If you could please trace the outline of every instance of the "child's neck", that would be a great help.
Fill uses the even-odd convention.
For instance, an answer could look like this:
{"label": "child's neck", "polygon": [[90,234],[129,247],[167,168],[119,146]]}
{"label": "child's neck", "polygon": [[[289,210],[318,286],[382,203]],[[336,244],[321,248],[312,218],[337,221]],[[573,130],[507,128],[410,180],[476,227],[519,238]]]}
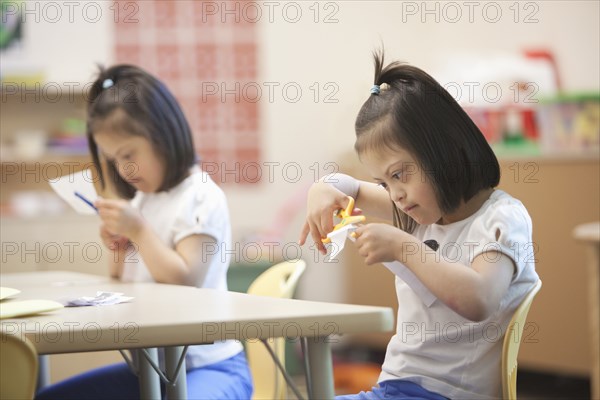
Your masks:
{"label": "child's neck", "polygon": [[449,214],[443,216],[438,222],[440,225],[444,225],[463,220],[469,217],[478,211],[485,202],[487,201],[494,190],[492,187],[488,189],[482,190],[466,202],[463,201],[455,211]]}

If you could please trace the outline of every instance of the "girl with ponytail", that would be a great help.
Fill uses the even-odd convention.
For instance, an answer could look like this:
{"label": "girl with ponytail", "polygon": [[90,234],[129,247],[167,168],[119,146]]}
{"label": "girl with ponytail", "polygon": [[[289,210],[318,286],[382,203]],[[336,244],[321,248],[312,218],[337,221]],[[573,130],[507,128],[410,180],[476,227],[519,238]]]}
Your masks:
{"label": "girl with ponytail", "polygon": [[[357,115],[355,148],[361,162],[373,178],[373,182],[360,181],[342,173],[324,177],[309,189],[306,221],[300,235],[300,244],[304,244],[309,233],[322,253],[326,251],[321,241],[333,228],[333,212],[347,207],[349,196],[355,198],[356,204],[366,215],[383,219],[390,223],[367,223],[357,228],[355,243],[366,264],[400,261],[434,296],[434,302],[425,301],[405,282],[396,275],[395,283],[399,307],[396,332],[388,346],[378,385],[369,391],[339,399],[416,398],[423,399],[468,398],[488,399],[501,397],[501,361],[502,339],[514,310],[539,279],[534,266],[531,218],[522,203],[496,187],[499,183],[500,171],[497,159],[480,131],[450,94],[426,72],[398,61],[385,65],[383,51],[375,55],[375,78],[368,97]],[[494,327],[494,335],[490,335],[490,326]]]}

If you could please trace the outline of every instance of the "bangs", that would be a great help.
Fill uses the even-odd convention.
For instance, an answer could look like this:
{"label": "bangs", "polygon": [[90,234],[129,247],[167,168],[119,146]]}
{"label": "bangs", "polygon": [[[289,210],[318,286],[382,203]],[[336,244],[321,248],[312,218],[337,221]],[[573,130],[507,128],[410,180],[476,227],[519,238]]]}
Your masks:
{"label": "bangs", "polygon": [[117,133],[123,135],[131,135],[147,137],[148,135],[142,125],[133,118],[128,115],[126,111],[121,108],[116,108],[110,112],[106,117],[101,117],[93,118],[91,122],[91,128],[92,134],[103,131]]}
{"label": "bangs", "polygon": [[395,125],[391,120],[393,118],[391,114],[387,114],[382,118],[380,118],[360,131],[357,130],[356,135],[356,140],[354,148],[358,155],[368,151],[374,151],[379,152],[383,150],[394,149],[398,150],[405,146],[400,142],[400,136],[393,129]]}

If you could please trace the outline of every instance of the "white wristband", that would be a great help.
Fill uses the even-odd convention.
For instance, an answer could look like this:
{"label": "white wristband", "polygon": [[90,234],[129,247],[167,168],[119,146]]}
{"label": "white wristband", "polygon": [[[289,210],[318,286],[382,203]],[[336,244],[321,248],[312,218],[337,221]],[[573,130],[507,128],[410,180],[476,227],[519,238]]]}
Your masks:
{"label": "white wristband", "polygon": [[356,199],[359,189],[360,184],[358,180],[348,175],[340,173],[334,173],[323,176],[320,180],[321,182],[326,183],[334,187],[342,192],[347,195],[352,197]]}

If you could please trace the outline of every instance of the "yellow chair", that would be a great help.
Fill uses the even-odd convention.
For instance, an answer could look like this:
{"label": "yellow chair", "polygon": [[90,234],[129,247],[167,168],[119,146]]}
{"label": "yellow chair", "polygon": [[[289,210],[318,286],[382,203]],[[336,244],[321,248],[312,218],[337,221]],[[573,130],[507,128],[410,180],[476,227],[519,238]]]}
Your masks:
{"label": "yellow chair", "polygon": [[[253,375],[254,389],[253,399],[283,399],[286,393],[286,384],[282,373],[277,367],[268,351],[260,341],[246,342],[246,352],[250,369]],[[303,260],[294,260],[280,263],[271,267],[256,278],[248,289],[247,294],[282,298],[292,298],[300,277],[305,270],[306,264]],[[285,366],[285,340],[282,338],[268,339],[267,343],[281,362]]]}
{"label": "yellow chair", "polygon": [[517,398],[517,357],[527,315],[534,298],[542,286],[541,279],[536,284],[530,291],[516,310],[509,324],[503,341],[502,364],[502,385],[503,399],[514,400]]}
{"label": "yellow chair", "polygon": [[0,332],[0,399],[33,399],[36,388],[38,372],[38,359],[36,350],[29,340],[23,336],[14,335],[4,332]]}

